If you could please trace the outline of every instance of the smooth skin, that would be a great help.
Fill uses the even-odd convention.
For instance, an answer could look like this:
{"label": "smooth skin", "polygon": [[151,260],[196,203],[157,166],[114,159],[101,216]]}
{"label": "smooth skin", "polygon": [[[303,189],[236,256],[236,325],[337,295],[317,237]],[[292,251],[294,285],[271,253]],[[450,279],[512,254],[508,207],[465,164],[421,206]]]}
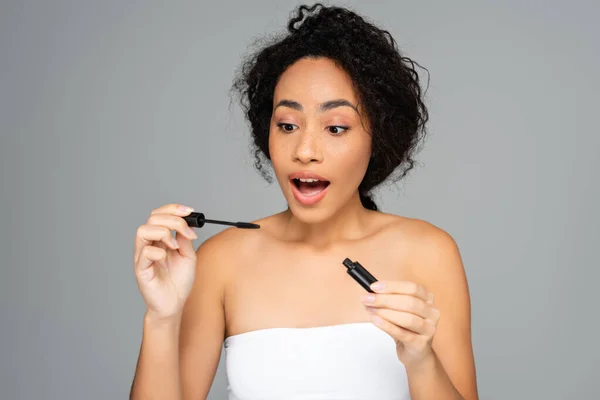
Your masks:
{"label": "smooth skin", "polygon": [[[168,204],[153,210],[148,221],[138,229],[135,241],[135,272],[140,291],[147,306],[141,349],[131,393],[131,399],[201,399],[207,397],[217,369],[224,339],[229,336],[256,330],[278,327],[308,327],[361,322],[372,322],[395,339],[398,359],[406,366],[412,399],[478,399],[475,368],[471,339],[471,315],[469,289],[459,250],[453,238],[443,230],[425,221],[368,210],[362,207],[357,190],[366,170],[371,153],[368,119],[364,116],[348,75],[328,59],[301,59],[283,74],[275,90],[269,142],[271,158],[278,183],[289,206],[288,210],[254,221],[262,226],[257,230],[227,229],[205,241],[193,252],[192,241],[197,237],[181,217],[191,212],[177,204]],[[293,196],[288,175],[296,171],[312,171],[331,181],[324,199],[312,206],[303,206]],[[377,277],[382,287],[373,287],[375,293],[370,295],[347,275],[341,262],[347,257],[359,261]],[[176,244],[172,241],[171,231],[176,231]]]}

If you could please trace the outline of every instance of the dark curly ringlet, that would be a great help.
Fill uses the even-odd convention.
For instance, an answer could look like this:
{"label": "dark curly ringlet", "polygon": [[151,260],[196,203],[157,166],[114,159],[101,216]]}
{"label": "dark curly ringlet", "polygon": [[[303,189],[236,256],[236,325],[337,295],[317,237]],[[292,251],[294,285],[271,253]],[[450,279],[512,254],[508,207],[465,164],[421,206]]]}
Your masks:
{"label": "dark curly ringlet", "polygon": [[368,209],[377,210],[377,206],[369,194],[377,186],[388,179],[396,171],[400,171],[394,180],[402,179],[414,166],[413,156],[418,149],[418,144],[425,134],[425,125],[428,119],[428,111],[423,101],[419,78],[415,68],[416,63],[401,53],[390,33],[375,26],[351,10],[340,7],[327,7],[319,3],[310,7],[305,5],[297,7],[287,26],[287,31],[283,37],[277,37],[252,54],[244,61],[232,87],[240,96],[240,101],[252,131],[255,166],[267,181],[272,182],[263,169],[261,156],[270,161],[269,146],[269,127],[272,114],[274,90],[279,78],[288,67],[301,58],[312,57],[325,57],[332,60],[349,74],[362,107],[366,114],[372,140],[372,155],[364,178],[359,187],[361,203]]}

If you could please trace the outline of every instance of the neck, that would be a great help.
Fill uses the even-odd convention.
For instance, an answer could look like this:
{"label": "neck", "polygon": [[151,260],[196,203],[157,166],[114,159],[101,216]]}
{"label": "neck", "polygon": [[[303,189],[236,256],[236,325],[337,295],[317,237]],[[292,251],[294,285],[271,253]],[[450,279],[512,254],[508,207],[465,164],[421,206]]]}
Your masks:
{"label": "neck", "polygon": [[357,192],[347,203],[328,219],[314,223],[308,223],[295,216],[289,208],[284,213],[284,235],[286,240],[300,242],[312,247],[319,248],[326,248],[342,240],[349,240],[364,236],[367,225],[368,215],[374,211],[364,209]]}

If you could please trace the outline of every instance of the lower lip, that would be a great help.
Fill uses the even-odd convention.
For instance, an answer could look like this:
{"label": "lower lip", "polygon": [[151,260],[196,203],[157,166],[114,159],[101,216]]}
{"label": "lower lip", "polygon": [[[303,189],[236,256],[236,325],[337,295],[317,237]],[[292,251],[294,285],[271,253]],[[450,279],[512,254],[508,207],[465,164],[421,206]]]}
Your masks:
{"label": "lower lip", "polygon": [[313,205],[319,202],[326,194],[331,184],[330,184],[324,189],[319,192],[312,195],[308,195],[301,192],[291,180],[290,181],[291,189],[294,196],[297,201],[304,205]]}

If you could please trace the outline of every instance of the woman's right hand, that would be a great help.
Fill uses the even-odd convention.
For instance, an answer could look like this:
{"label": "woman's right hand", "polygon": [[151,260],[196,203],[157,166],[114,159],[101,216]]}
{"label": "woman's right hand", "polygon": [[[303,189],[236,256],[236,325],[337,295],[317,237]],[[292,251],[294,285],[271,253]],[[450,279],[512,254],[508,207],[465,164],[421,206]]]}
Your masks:
{"label": "woman's right hand", "polygon": [[[147,314],[158,319],[167,319],[176,318],[180,316],[195,279],[196,253],[193,247],[192,239],[197,239],[196,233],[190,228],[182,217],[189,215],[193,209],[177,204],[167,204],[152,211],[146,223],[138,227],[135,239],[134,258],[134,270],[138,286],[147,308]],[[172,231],[176,231],[176,235],[173,239]]]}

